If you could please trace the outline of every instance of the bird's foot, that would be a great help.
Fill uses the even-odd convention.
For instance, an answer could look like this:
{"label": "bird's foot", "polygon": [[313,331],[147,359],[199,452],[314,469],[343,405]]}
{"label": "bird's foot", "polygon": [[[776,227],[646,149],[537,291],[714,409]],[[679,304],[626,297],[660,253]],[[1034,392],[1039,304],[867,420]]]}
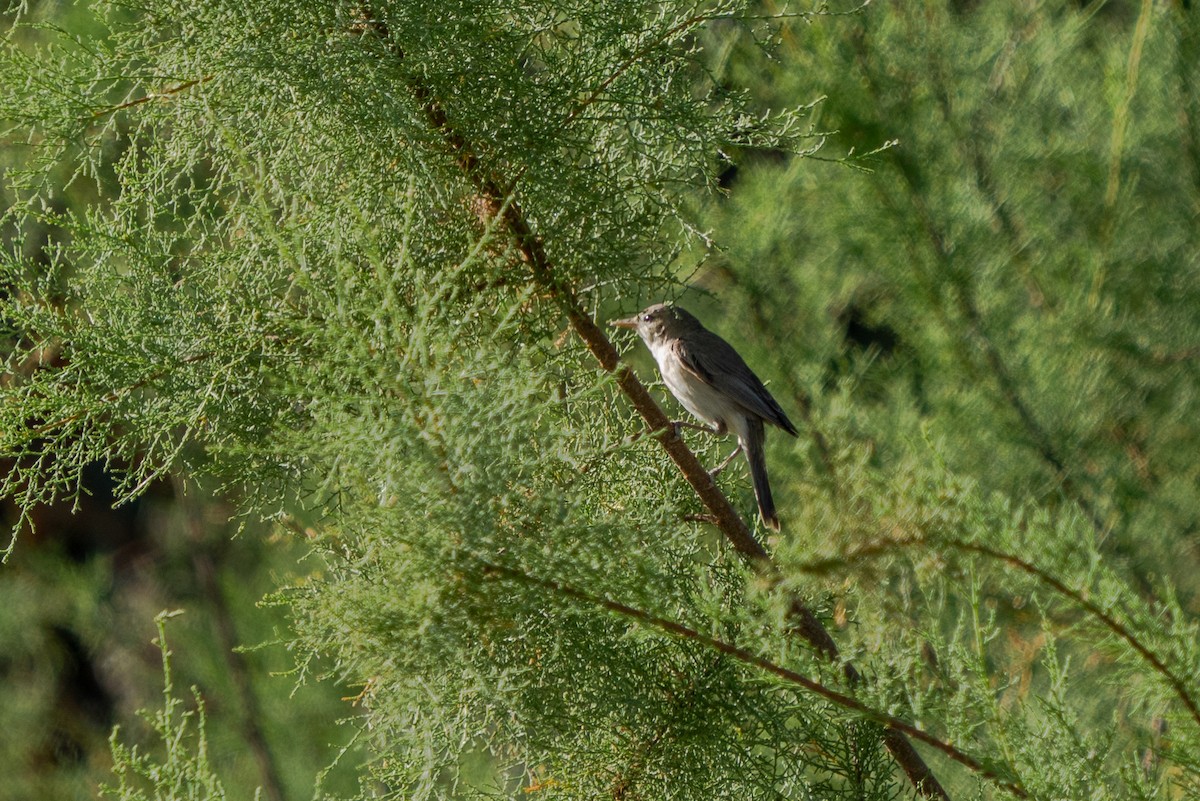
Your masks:
{"label": "bird's foot", "polygon": [[724,433],[721,429],[684,420],[678,420],[676,421],[671,421],[671,425],[678,431],[684,427],[706,432],[712,434],[719,434]]}
{"label": "bird's foot", "polygon": [[681,435],[682,428],[689,428],[710,433],[719,433],[716,429],[706,426],[690,422],[691,421],[676,420],[669,423],[673,427],[674,435],[677,440]]}
{"label": "bird's foot", "polygon": [[719,475],[742,450],[740,443],[723,462],[715,468],[709,471],[710,477],[714,479]]}

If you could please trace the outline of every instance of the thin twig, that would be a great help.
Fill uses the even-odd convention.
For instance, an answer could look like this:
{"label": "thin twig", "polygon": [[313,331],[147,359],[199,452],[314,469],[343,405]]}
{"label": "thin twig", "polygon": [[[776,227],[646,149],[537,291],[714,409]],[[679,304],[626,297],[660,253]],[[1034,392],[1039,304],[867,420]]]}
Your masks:
{"label": "thin twig", "polygon": [[[175,364],[157,371],[131,384],[109,392],[100,399],[100,404],[109,404],[115,402],[125,395],[142,388],[165,376],[178,366],[190,364],[210,358],[215,354],[210,351],[186,357]],[[85,410],[59,419],[53,422],[44,424],[31,430],[34,438],[39,437],[48,432],[79,420],[92,410]]]}
{"label": "thin twig", "polygon": [[1094,617],[1114,634],[1125,642],[1160,675],[1164,678],[1196,722],[1200,726],[1200,707],[1183,680],[1148,646],[1140,641],[1132,631],[1079,591],[1073,589],[1044,569],[1021,557],[981,543],[952,538],[930,538],[920,535],[902,537],[882,538],[862,546],[843,556],[811,562],[796,569],[806,572],[822,574],[840,566],[847,566],[858,560],[879,558],[902,548],[915,547],[944,547],[985,556],[1016,568],[1032,576]]}
{"label": "thin twig", "polygon": [[117,105],[95,111],[91,116],[100,117],[155,100],[162,99],[187,90],[195,86],[212,80],[213,75],[208,75],[198,79],[186,81],[175,86],[166,88],[159,92],[153,92],[147,95],[127,101]]}
{"label": "thin twig", "polygon": [[1125,626],[1081,593],[1068,587],[1059,579],[1021,557],[978,543],[956,540],[950,540],[945,543],[959,550],[977,553],[1006,563],[1032,576],[1073,602],[1096,618],[1118,637],[1124,640],[1168,682],[1196,722],[1200,726],[1200,709],[1183,681],[1164,663],[1160,657],[1144,644]]}
{"label": "thin twig", "polygon": [[169,87],[159,92],[153,93],[113,106],[93,112],[92,117],[97,118],[125,109],[158,99],[162,99],[187,90],[195,86],[212,80],[213,75],[208,75],[198,79],[186,81],[173,87]]}

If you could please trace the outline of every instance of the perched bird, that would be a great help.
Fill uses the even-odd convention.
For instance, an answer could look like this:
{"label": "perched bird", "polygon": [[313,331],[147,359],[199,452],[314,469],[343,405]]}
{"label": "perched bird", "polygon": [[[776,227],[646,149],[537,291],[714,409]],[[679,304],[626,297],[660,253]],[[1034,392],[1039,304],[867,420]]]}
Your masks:
{"label": "perched bird", "polygon": [[732,431],[740,444],[726,460],[711,473],[715,476],[741,451],[745,452],[761,517],[765,524],[775,530],[780,528],[768,480],[765,458],[765,423],[772,423],[795,437],[798,432],[770,393],[731,345],[707,329],[690,312],[670,304],[656,304],[630,318],[612,321],[609,325],[635,330],[654,355],[665,383],[675,397],[694,416],[712,425],[712,429],[676,421],[675,426],[686,425],[722,435]]}

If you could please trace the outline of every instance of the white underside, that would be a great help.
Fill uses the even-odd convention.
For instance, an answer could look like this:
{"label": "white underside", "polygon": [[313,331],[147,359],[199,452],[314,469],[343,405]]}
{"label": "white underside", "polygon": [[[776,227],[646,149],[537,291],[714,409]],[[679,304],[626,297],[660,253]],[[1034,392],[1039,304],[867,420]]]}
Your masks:
{"label": "white underside", "polygon": [[742,407],[685,369],[666,343],[657,343],[649,346],[658,364],[662,376],[668,388],[690,414],[709,424],[718,427],[723,425],[743,443],[748,430],[746,415]]}

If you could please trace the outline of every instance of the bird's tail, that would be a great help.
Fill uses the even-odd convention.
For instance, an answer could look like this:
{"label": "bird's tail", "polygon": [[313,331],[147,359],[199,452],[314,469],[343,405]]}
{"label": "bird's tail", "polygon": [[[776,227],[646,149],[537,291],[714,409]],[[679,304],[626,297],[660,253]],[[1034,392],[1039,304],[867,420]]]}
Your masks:
{"label": "bird's tail", "polygon": [[746,455],[753,487],[761,517],[765,525],[776,531],[780,530],[780,522],[777,516],[768,478],[766,465],[764,424],[761,418],[751,417],[748,421],[748,429],[740,443]]}

